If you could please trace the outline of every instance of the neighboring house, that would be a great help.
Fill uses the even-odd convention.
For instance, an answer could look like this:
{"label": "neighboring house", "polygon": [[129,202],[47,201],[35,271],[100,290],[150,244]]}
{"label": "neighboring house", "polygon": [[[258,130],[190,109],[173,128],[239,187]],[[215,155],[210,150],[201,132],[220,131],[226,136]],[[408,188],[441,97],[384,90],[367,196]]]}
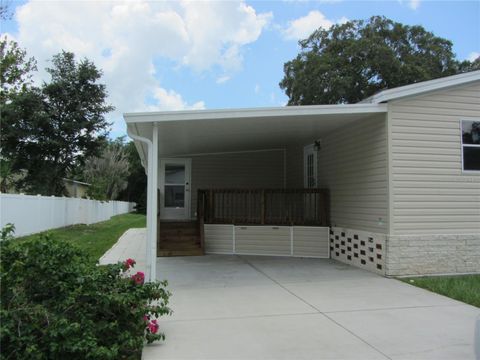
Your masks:
{"label": "neighboring house", "polygon": [[[157,226],[171,233],[180,230],[166,220],[198,220],[202,250],[207,252],[328,257],[388,276],[420,274],[467,273],[480,272],[480,145],[478,134],[480,123],[480,70],[383,91],[358,104],[245,109],[134,113],[124,115],[129,134],[135,142],[149,177],[148,212],[149,265],[154,268],[158,239],[160,255],[179,254],[168,234],[157,237]],[[156,222],[157,188],[160,194],[158,198],[161,222]]]}
{"label": "neighboring house", "polygon": [[[76,198],[88,198],[87,193],[88,188],[91,184],[70,179],[64,178],[62,180],[64,184],[66,192],[65,196]],[[13,185],[13,181],[18,181],[25,177],[26,173],[23,170],[19,173],[14,174],[10,180],[7,184],[5,193],[13,194],[19,192]]]}
{"label": "neighboring house", "polygon": [[87,192],[90,185],[89,183],[82,182],[70,179],[63,178],[62,180],[63,180],[68,197],[81,198],[87,198]]}

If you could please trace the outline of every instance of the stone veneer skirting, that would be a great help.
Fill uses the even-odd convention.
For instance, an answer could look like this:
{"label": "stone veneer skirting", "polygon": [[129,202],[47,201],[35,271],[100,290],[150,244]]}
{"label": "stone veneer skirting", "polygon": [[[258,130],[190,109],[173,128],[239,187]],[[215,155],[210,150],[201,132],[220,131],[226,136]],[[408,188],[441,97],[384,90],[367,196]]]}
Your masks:
{"label": "stone veneer skirting", "polygon": [[386,275],[390,276],[413,275],[444,274],[469,273],[480,273],[480,234],[469,234],[465,235],[401,235],[388,237],[388,249],[386,269]]}
{"label": "stone veneer skirting", "polygon": [[338,227],[332,227],[330,230],[330,250],[331,258],[351,265],[383,275],[385,274],[386,235],[351,229]]}
{"label": "stone veneer skirting", "polygon": [[452,235],[397,235],[393,236],[333,226],[330,230],[330,253],[332,259],[383,275],[390,276],[449,274],[474,273],[480,273],[480,234]]}

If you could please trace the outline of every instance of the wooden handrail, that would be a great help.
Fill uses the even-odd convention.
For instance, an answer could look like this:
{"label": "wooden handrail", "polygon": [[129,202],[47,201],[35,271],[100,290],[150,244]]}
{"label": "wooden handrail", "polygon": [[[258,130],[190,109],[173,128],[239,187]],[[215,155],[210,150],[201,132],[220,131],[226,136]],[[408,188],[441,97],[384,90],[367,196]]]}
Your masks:
{"label": "wooden handrail", "polygon": [[204,223],[230,223],[242,225],[264,224],[287,225],[306,225],[329,226],[329,189],[297,189],[289,188],[286,189],[198,189],[197,211],[198,219],[202,218]]}

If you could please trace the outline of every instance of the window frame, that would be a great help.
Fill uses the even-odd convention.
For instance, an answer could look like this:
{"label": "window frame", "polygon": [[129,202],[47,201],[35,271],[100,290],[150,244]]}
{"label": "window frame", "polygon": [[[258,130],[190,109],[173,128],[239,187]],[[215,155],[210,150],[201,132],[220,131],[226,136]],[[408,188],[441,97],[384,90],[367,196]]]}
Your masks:
{"label": "window frame", "polygon": [[464,147],[469,147],[480,148],[480,144],[464,144],[463,141],[463,122],[466,121],[480,122],[480,118],[461,118],[459,122],[460,134],[461,146],[460,144],[461,156],[461,165],[462,173],[473,174],[471,173],[476,174],[480,173],[480,170],[465,170],[464,165]]}
{"label": "window frame", "polygon": [[[318,153],[315,148],[314,144],[310,144],[305,146],[304,145],[303,158],[303,167],[304,189],[311,189],[318,188],[319,184],[318,169]],[[309,180],[308,173],[308,155],[313,154],[313,167],[312,171],[313,171],[314,186],[310,188],[308,181]]]}

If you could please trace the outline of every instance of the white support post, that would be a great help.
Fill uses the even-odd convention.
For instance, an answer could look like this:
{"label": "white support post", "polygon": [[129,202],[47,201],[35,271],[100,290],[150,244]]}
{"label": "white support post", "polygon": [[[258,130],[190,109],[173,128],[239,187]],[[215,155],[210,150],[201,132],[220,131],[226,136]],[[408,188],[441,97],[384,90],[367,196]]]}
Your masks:
{"label": "white support post", "polygon": [[158,185],[158,128],[157,123],[153,123],[153,130],[152,153],[152,168],[151,181],[153,190],[152,191],[151,204],[153,216],[151,226],[152,230],[151,239],[151,250],[150,254],[151,258],[150,281],[156,281],[156,271],[157,249],[157,233],[161,229],[157,229],[158,203],[157,199]]}
{"label": "white support post", "polygon": [[147,228],[146,251],[146,259],[147,281],[151,281],[152,277],[152,272],[151,251],[152,247],[151,242],[152,242],[153,234],[152,213],[155,213],[152,202],[153,202],[152,191],[153,158],[152,144],[150,141],[148,148],[148,153],[147,176],[147,217],[146,222]]}
{"label": "white support post", "polygon": [[[156,240],[157,220],[156,222],[157,210],[156,206],[157,200],[157,195],[156,191],[158,174],[153,170],[158,168],[158,163],[155,167],[154,160],[158,158],[158,134],[155,135],[157,140],[155,150],[154,149],[153,143],[150,139],[136,135],[130,132],[127,125],[127,132],[130,137],[147,145],[148,151],[147,160],[148,158],[147,171],[147,227],[146,250],[146,263],[147,281],[154,281],[156,277],[155,275],[156,269]],[[155,130],[157,125],[152,125]],[[155,249],[155,253],[151,252]]]}

